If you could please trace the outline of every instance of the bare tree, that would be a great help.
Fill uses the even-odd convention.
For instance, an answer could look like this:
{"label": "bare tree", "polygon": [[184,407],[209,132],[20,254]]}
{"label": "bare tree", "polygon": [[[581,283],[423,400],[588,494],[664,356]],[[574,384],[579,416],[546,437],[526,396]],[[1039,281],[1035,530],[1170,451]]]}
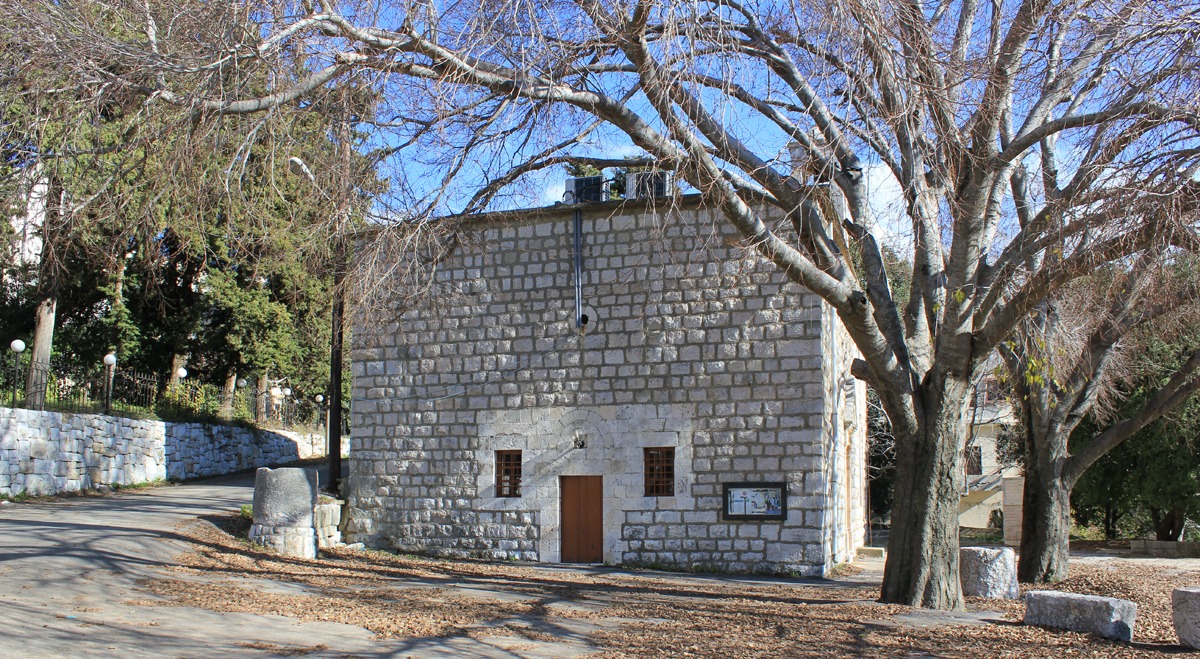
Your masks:
{"label": "bare tree", "polygon": [[[744,2],[737,0],[407,2],[380,6],[348,3],[108,3],[101,20],[71,1],[0,0],[0,8],[27,18],[3,27],[4,38],[58,68],[83,89],[136,91],[167,112],[171,106],[191,117],[272,111],[327,92],[352,71],[375,86],[384,98],[372,123],[394,170],[394,195],[410,220],[449,211],[471,213],[508,202],[519,181],[567,161],[626,164],[603,145],[636,147],[635,164],[674,170],[742,233],[747,244],[834,308],[863,355],[854,372],[877,390],[897,437],[897,489],[882,600],[940,608],[960,608],[956,518],[971,389],[991,353],[1063,286],[1098,266],[1173,242],[1191,244],[1193,227],[1170,215],[1136,210],[1197,193],[1184,185],[1198,170],[1197,48],[1200,8],[1185,0],[941,0],[935,3],[895,0]],[[905,244],[893,246],[913,258],[911,295],[900,309],[882,265],[880,224],[871,215],[867,171],[893,179],[902,193]],[[767,206],[783,210],[795,230],[777,228],[764,220]],[[240,76],[264,76],[276,82],[263,89],[227,84]],[[791,143],[800,157],[796,177],[781,157]],[[846,198],[844,215],[830,201],[831,186]]]}
{"label": "bare tree", "polygon": [[[1002,344],[1000,350],[1011,379],[1024,447],[1025,478],[1019,576],[1025,582],[1055,581],[1067,577],[1071,492],[1078,479],[1103,456],[1142,429],[1178,408],[1200,389],[1200,350],[1190,354],[1141,405],[1122,418],[1112,412],[1120,396],[1115,387],[1146,369],[1136,363],[1148,337],[1173,337],[1196,320],[1197,283],[1193,258],[1147,250],[1131,263],[1113,264],[1088,277],[1076,281],[1053,300],[1040,305],[1037,313],[1025,322],[1015,338]],[[1068,439],[1088,415],[1100,420],[1098,434],[1072,452]],[[1184,217],[1197,210],[1168,206],[1154,210]],[[1154,260],[1171,264],[1167,267],[1155,267]]]}

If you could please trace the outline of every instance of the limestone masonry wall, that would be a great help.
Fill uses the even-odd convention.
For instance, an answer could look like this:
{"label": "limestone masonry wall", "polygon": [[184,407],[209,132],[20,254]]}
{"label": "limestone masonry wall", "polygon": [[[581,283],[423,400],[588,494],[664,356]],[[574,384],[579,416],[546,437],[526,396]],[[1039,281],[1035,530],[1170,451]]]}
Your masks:
{"label": "limestone masonry wall", "polygon": [[40,495],[92,489],[101,485],[129,485],[163,479],[187,479],[235,472],[261,466],[271,466],[324,454],[324,439],[319,435],[293,433],[194,423],[176,423],[105,416],[0,408],[0,495],[13,496],[25,493]]}
{"label": "limestone masonry wall", "polygon": [[[852,347],[821,299],[787,280],[777,266],[742,248],[740,238],[696,205],[660,212],[632,204],[625,208],[607,205],[583,209],[583,304],[590,321],[583,335],[575,328],[572,211],[554,210],[479,226],[437,270],[431,301],[388,325],[359,319],[354,329],[354,434],[347,487],[347,540],[447,556],[562,561],[560,476],[603,476],[603,561],[734,571],[796,572],[822,576],[861,545],[865,518],[863,391],[847,378]],[[788,496],[785,520],[730,521],[723,517],[723,485],[741,482],[784,482]],[[674,447],[674,496],[644,497],[643,449]],[[522,489],[520,497],[496,497],[494,455],[497,450],[522,450]]]}

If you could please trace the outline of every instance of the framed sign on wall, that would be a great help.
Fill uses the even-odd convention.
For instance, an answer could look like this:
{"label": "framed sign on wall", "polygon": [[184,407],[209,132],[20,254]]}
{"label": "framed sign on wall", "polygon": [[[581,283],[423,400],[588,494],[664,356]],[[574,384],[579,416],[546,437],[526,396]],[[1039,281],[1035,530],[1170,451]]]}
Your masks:
{"label": "framed sign on wall", "polygon": [[785,482],[741,482],[724,484],[724,500],[723,519],[728,520],[785,520],[787,511],[787,487]]}

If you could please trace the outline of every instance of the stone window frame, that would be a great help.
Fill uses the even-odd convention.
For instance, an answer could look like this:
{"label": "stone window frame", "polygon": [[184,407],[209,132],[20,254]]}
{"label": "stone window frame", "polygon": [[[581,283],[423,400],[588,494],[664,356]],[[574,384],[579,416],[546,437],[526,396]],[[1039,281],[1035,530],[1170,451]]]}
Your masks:
{"label": "stone window frame", "polygon": [[979,476],[983,475],[983,470],[982,449],[980,445],[966,446],[966,454],[964,460],[965,475],[970,476]]}
{"label": "stone window frame", "polygon": [[675,447],[643,447],[643,458],[644,496],[649,497],[670,497],[675,495]]}
{"label": "stone window frame", "polygon": [[522,450],[495,450],[495,478],[496,496],[502,498],[521,498],[522,472],[523,457]]}

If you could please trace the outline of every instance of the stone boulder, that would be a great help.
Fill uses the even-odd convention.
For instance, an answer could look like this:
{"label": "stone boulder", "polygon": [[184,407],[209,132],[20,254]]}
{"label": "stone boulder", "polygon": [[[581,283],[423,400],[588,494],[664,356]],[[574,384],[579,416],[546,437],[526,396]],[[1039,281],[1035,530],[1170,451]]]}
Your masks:
{"label": "stone boulder", "polygon": [[1052,591],[1030,591],[1025,594],[1026,611],[1024,618],[1024,624],[1058,628],[1079,632],[1096,634],[1104,637],[1128,642],[1132,640],[1136,620],[1137,604],[1131,601],[1113,598]]}
{"label": "stone boulder", "polygon": [[1174,589],[1172,595],[1173,623],[1181,644],[1196,649],[1200,649],[1200,587],[1186,587]]}
{"label": "stone boulder", "polygon": [[990,598],[1016,599],[1019,595],[1016,567],[1015,552],[1009,548],[960,547],[960,579],[963,595]]}

